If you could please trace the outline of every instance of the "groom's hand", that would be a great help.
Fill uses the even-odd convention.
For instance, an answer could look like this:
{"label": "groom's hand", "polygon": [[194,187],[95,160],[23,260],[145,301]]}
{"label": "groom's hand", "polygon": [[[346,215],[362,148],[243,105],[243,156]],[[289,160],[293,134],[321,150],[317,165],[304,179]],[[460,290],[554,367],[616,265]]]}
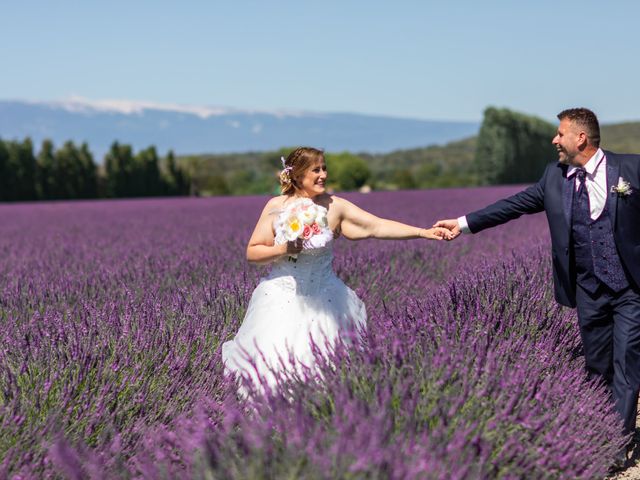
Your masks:
{"label": "groom's hand", "polygon": [[442,227],[447,229],[454,235],[449,240],[453,239],[460,235],[461,231],[460,226],[457,219],[448,219],[444,220],[438,220],[432,227]]}

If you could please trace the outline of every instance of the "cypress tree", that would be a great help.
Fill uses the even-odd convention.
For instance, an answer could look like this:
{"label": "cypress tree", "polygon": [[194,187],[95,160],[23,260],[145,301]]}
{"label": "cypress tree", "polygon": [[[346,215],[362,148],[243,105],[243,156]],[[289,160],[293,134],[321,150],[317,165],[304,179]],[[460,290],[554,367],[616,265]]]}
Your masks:
{"label": "cypress tree", "polygon": [[556,158],[556,152],[551,142],[556,130],[552,124],[536,117],[526,115],[508,110],[489,107],[484,111],[484,119],[479,133],[475,158],[475,165],[482,182],[486,184],[500,184],[529,183],[537,181],[547,164]]}
{"label": "cypress tree", "polygon": [[7,147],[4,141],[0,140],[0,201],[5,201],[9,200],[9,184],[8,184],[10,172],[9,171],[9,155]]}
{"label": "cypress tree", "polygon": [[24,201],[36,200],[36,159],[33,152],[33,145],[30,138],[26,138],[23,142],[11,141],[6,143],[7,151],[6,174],[5,187],[7,200]]}
{"label": "cypress tree", "polygon": [[82,172],[82,184],[80,194],[80,198],[97,198],[98,194],[98,179],[97,166],[86,142],[81,145],[79,152],[79,161]]}
{"label": "cypress tree", "polygon": [[53,143],[50,139],[45,139],[42,144],[41,149],[37,158],[37,194],[38,198],[48,200],[56,197],[53,196],[56,189],[56,183],[55,173],[56,165],[54,147]]}

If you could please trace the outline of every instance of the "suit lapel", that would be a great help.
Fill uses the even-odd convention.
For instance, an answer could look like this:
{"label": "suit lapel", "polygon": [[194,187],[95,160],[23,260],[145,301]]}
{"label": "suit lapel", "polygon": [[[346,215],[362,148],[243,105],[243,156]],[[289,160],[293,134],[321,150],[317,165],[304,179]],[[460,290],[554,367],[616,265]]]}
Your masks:
{"label": "suit lapel", "polygon": [[567,225],[570,231],[571,225],[571,217],[573,198],[573,193],[575,186],[575,174],[571,180],[566,179],[568,169],[565,165],[562,168],[563,175],[562,188],[563,208]]}
{"label": "suit lapel", "polygon": [[615,231],[615,223],[616,219],[618,195],[612,192],[611,189],[618,181],[620,170],[620,166],[615,155],[609,152],[606,152],[607,170],[607,206],[612,226]]}

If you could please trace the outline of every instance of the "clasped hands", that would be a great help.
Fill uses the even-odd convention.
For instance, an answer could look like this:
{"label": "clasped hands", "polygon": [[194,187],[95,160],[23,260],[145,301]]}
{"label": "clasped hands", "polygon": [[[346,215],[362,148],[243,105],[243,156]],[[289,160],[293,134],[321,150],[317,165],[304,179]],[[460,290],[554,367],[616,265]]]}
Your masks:
{"label": "clasped hands", "polygon": [[432,231],[441,239],[449,241],[454,239],[460,235],[461,231],[459,223],[457,219],[446,219],[444,220],[438,220],[433,226]]}

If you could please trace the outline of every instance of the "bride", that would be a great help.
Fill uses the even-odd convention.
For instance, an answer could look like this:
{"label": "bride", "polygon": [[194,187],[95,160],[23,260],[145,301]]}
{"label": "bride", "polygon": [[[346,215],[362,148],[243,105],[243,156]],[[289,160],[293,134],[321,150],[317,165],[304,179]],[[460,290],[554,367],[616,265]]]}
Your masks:
{"label": "bride", "polygon": [[367,316],[364,304],[332,271],[332,243],[340,234],[351,240],[371,238],[386,239],[407,239],[422,238],[436,240],[452,238],[449,230],[442,228],[420,228],[377,217],[346,200],[326,192],[327,170],[322,150],[301,146],[284,159],[280,179],[282,195],[268,200],[247,246],[247,260],[256,264],[273,263],[269,276],[261,280],[253,293],[243,322],[234,339],[223,344],[222,357],[227,370],[252,382],[260,390],[266,385],[273,387],[277,382],[277,372],[286,369],[296,369],[299,373],[313,367],[314,354],[312,344],[324,352],[338,339],[347,341],[350,336],[366,327]]}

